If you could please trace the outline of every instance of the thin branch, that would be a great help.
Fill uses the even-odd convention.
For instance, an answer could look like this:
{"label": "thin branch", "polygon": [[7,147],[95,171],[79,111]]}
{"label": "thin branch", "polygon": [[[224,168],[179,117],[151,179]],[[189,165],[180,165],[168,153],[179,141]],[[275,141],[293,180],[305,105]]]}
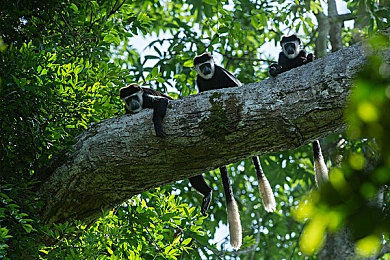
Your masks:
{"label": "thin branch", "polygon": [[332,22],[343,22],[351,20],[353,20],[357,19],[357,16],[351,13],[346,13],[348,14],[339,14],[336,16],[329,16],[329,21]]}
{"label": "thin branch", "polygon": [[[341,31],[342,33],[342,22],[338,21],[332,21],[328,18],[330,26],[329,32],[329,36],[332,47],[332,52],[339,50],[343,47],[342,40]],[[336,1],[334,0],[328,0],[328,16],[331,17],[338,17]]]}

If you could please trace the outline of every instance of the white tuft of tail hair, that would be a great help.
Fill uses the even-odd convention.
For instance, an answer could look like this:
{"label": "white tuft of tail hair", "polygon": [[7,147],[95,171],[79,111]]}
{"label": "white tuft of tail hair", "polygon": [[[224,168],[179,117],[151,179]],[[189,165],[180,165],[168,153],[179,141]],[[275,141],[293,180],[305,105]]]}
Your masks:
{"label": "white tuft of tail hair", "polygon": [[262,174],[261,178],[258,179],[258,184],[260,195],[262,199],[264,207],[267,212],[272,212],[276,210],[276,203],[273,192],[268,180],[264,174]]}
{"label": "white tuft of tail hair", "polygon": [[227,214],[229,227],[230,237],[230,243],[233,248],[237,250],[241,247],[242,243],[242,230],[240,218],[238,208],[235,200],[233,199],[231,202],[227,203]]}
{"label": "white tuft of tail hair", "polygon": [[314,163],[315,179],[317,186],[317,187],[321,187],[324,183],[328,182],[328,170],[322,155],[321,155],[316,159],[314,159]]}

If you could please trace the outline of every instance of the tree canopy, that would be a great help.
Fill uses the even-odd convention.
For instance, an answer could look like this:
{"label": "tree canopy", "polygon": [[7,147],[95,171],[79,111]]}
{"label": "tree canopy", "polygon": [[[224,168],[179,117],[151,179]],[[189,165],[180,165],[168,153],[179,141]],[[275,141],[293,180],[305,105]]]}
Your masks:
{"label": "tree canopy", "polygon": [[[389,223],[389,135],[389,56],[381,51],[389,49],[389,7],[386,1],[274,1],[228,1],[218,0],[196,1],[136,1],[116,0],[94,1],[14,1],[4,0],[0,12],[0,126],[0,173],[0,258],[13,259],[291,259],[317,258],[331,259],[360,256],[387,259]],[[42,188],[74,150],[81,133],[93,134],[90,129],[116,118],[124,113],[117,91],[124,85],[135,82],[166,93],[183,103],[190,100],[187,96],[197,93],[192,58],[205,51],[212,53],[217,62],[237,76],[244,84],[267,81],[267,67],[278,57],[280,36],[295,33],[302,39],[305,49],[321,57],[360,42],[367,48],[366,66],[354,77],[353,91],[343,115],[348,126],[346,132],[341,128],[320,140],[330,169],[330,182],[319,190],[315,189],[311,147],[306,145],[291,151],[264,148],[261,161],[277,200],[276,213],[265,213],[258,194],[254,168],[249,160],[231,161],[228,167],[243,223],[243,247],[235,252],[228,244],[227,222],[223,190],[218,171],[212,170],[204,175],[214,190],[209,216],[203,217],[199,212],[201,197],[183,180],[130,197],[115,207],[101,209],[101,217],[92,223],[70,218],[48,224],[41,215],[48,201],[42,200]],[[125,191],[124,183],[119,179],[111,184],[116,186],[118,194]],[[291,85],[301,79],[282,75],[283,81]],[[283,88],[275,88],[276,99],[283,96]],[[336,78],[341,82],[350,79],[340,72]],[[331,247],[340,249],[340,243],[347,248],[342,255]],[[136,117],[126,117],[126,121],[151,115],[146,112]],[[79,189],[72,189],[72,197],[82,196]],[[293,72],[288,75],[305,75],[304,83],[312,75]],[[91,186],[100,194],[109,194],[107,190]],[[140,35],[148,40],[145,46],[140,46]],[[309,130],[313,125],[312,120],[303,123]],[[247,148],[246,154],[262,150]],[[322,91],[330,91],[331,87],[324,85]],[[324,134],[318,129],[316,139]],[[166,164],[174,171],[175,165]]]}

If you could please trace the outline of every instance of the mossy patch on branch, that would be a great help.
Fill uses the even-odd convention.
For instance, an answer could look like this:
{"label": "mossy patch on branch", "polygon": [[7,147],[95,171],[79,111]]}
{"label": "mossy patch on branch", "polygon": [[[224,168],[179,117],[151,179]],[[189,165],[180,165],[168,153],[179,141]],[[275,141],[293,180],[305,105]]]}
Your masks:
{"label": "mossy patch on branch", "polygon": [[210,116],[202,121],[199,126],[203,129],[203,133],[207,136],[216,139],[224,139],[226,135],[228,135],[237,129],[238,124],[241,118],[242,104],[234,97],[229,98],[225,103],[221,98],[221,93],[215,92],[210,96],[209,100],[211,104],[210,112]]}

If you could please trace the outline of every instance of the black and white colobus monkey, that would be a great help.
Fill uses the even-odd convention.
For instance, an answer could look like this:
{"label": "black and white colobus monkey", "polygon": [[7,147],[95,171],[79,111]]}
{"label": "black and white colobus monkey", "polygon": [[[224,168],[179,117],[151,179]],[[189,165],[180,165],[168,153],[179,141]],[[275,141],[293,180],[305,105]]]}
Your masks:
{"label": "black and white colobus monkey", "polygon": [[172,98],[166,95],[152,89],[138,86],[139,85],[134,83],[120,89],[120,97],[124,104],[125,109],[127,114],[140,112],[144,108],[153,108],[153,120],[156,136],[161,137],[167,136],[163,130],[162,121],[166,113],[168,102],[168,100],[172,100]]}
{"label": "black and white colobus monkey", "polygon": [[[303,65],[314,60],[314,56],[312,53],[308,54],[301,48],[301,40],[295,34],[288,36],[283,36],[280,43],[282,50],[279,54],[278,63],[271,64],[269,70],[269,74],[274,77],[281,73]],[[315,180],[318,187],[324,183],[328,181],[328,170],[325,163],[324,159],[322,155],[320,144],[318,140],[312,142],[314,162]]]}
{"label": "black and white colobus monkey", "polygon": [[280,44],[282,48],[282,52],[279,53],[278,63],[271,64],[269,71],[270,75],[273,76],[300,66],[305,64],[314,60],[314,55],[310,53],[311,54],[306,54],[305,50],[300,48],[301,44],[301,40],[295,34],[288,36],[283,36],[281,40]]}
{"label": "black and white colobus monkey", "polygon": [[[208,53],[204,53],[194,58],[194,67],[198,74],[196,81],[200,92],[211,90],[231,87],[242,86],[241,82],[227,70],[215,64],[212,56]],[[242,230],[239,213],[236,202],[234,198],[226,166],[219,167],[221,175],[226,199],[226,204],[228,217],[230,236],[230,244],[236,249],[240,248],[242,241]],[[261,194],[266,211],[270,212],[275,210],[276,205],[272,190],[268,181],[262,170],[258,156],[253,156],[252,159],[255,166],[259,183],[260,194]],[[203,195],[203,200],[201,208],[202,215],[205,215],[210,203],[212,196],[212,189],[205,181],[202,175],[198,175],[189,179],[191,184],[197,191]]]}

